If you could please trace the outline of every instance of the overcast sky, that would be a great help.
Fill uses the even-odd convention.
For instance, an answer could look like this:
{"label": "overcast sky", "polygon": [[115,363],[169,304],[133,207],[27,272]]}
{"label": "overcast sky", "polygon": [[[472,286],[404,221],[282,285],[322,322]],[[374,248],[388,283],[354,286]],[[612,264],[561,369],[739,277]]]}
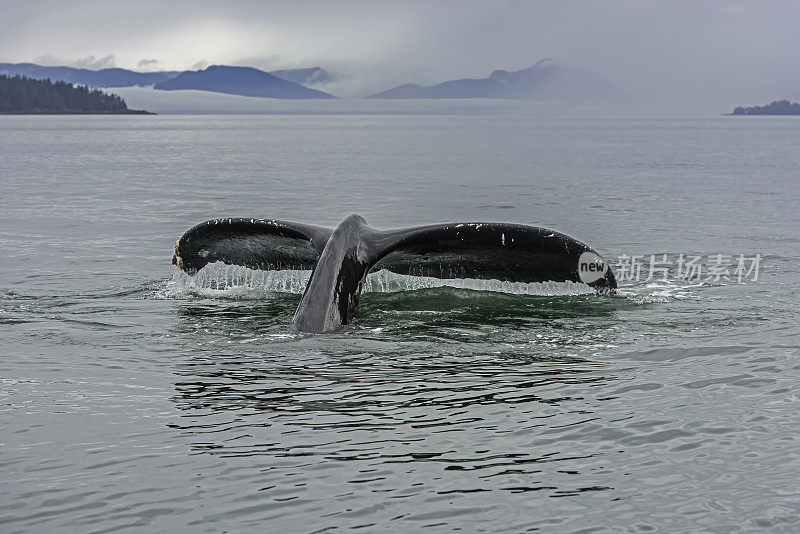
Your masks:
{"label": "overcast sky", "polygon": [[69,1],[0,0],[0,61],[99,67],[115,66],[143,70],[199,68],[209,64],[245,65],[268,69],[319,65],[345,75],[344,90],[369,92],[404,82],[433,83],[456,77],[483,77],[496,68],[520,69],[546,57],[602,73],[633,94],[711,94],[724,91],[739,95],[773,95],[777,97],[800,98],[800,2],[776,0],[742,1],[471,1],[467,0],[385,1],[205,1],[170,2],[166,0]]}

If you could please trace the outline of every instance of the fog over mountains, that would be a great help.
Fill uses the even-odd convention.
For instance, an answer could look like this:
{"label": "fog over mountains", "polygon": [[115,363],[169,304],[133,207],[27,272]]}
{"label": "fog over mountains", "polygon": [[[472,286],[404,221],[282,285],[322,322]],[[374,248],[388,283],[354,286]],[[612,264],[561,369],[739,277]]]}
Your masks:
{"label": "fog over mountains", "polygon": [[198,71],[186,71],[173,78],[161,82],[154,85],[155,90],[197,90],[253,97],[261,97],[287,99],[336,98],[331,94],[304,86],[260,70],[248,67],[210,66],[204,70]]}
{"label": "fog over mountains", "polygon": [[603,76],[590,71],[557,64],[550,58],[540,61],[529,68],[512,72],[496,69],[488,78],[451,80],[432,86],[422,86],[414,84],[406,84],[375,94],[370,98],[485,98],[580,101],[599,101],[618,100],[624,97],[624,92]]}
{"label": "fog over mountains", "polygon": [[[48,79],[103,88],[149,87],[159,91],[192,90],[255,97],[296,99],[336,98],[320,87],[332,86],[338,77],[319,67],[277,70],[269,72],[249,67],[214,65],[202,70],[141,72],[118,68],[94,70],[61,66],[46,67],[30,63],[0,63],[0,74],[25,76],[36,79]],[[419,99],[470,98],[539,100],[555,100],[567,102],[589,102],[622,100],[626,93],[605,77],[594,72],[565,65],[548,58],[538,62],[531,67],[517,71],[495,70],[488,77],[454,79],[430,86],[408,83],[374,94],[369,98]],[[314,89],[305,86],[313,83]]]}
{"label": "fog over mountains", "polygon": [[296,83],[304,85],[311,84],[315,84],[328,83],[336,81],[337,77],[324,69],[317,67],[310,68],[288,69],[269,71],[269,73],[280,78]]}

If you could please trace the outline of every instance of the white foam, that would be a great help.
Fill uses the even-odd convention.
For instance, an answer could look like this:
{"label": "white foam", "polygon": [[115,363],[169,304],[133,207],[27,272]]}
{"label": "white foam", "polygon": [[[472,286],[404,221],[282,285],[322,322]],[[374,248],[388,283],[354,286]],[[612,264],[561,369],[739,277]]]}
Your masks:
{"label": "white foam", "polygon": [[[216,262],[206,266],[192,277],[179,270],[157,296],[164,298],[178,298],[186,296],[200,296],[216,298],[260,298],[278,293],[303,294],[311,274],[311,270],[281,270],[269,271],[255,270]],[[385,269],[368,275],[363,288],[363,292],[390,293],[444,287],[522,295],[555,296],[593,294],[594,290],[586,284],[569,282],[548,282],[538,283],[504,282],[497,280],[459,279],[445,279],[395,274]]]}
{"label": "white foam", "polygon": [[449,287],[479,291],[485,291],[523,295],[557,296],[568,295],[594,294],[595,290],[586,284],[570,282],[547,282],[539,283],[505,282],[497,280],[463,279],[443,279],[431,277],[413,276],[396,274],[386,270],[381,270],[369,275],[366,280],[363,291],[388,293],[440,287]]}

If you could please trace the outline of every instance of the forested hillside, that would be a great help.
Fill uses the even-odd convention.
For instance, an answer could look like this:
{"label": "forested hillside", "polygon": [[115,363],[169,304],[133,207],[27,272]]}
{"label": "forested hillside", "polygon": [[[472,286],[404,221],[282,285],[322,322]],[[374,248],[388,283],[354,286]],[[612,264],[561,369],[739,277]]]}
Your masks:
{"label": "forested hillside", "polygon": [[146,114],[146,111],[136,110],[129,110],[124,100],[117,95],[106,93],[100,90],[59,81],[55,82],[48,80],[38,80],[17,76],[11,77],[0,75],[0,113],[66,113]]}

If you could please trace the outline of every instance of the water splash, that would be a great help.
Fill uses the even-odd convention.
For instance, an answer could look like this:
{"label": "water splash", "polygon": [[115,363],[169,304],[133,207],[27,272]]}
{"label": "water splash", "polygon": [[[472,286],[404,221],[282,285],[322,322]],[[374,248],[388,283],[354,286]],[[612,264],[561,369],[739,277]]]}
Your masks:
{"label": "water splash", "polygon": [[694,283],[682,281],[669,280],[667,281],[662,281],[632,284],[621,284],[617,290],[617,295],[635,302],[639,304],[662,303],[672,302],[678,300],[698,300],[698,296],[696,290],[704,285],[702,282]]}
{"label": "water splash", "polygon": [[196,296],[218,298],[259,299],[278,293],[290,293],[299,294],[303,292],[311,275],[311,270],[279,270],[269,271],[248,269],[244,267],[215,262],[207,265],[194,276],[190,276],[182,271],[176,271],[172,278],[161,291],[156,294],[159,298],[180,298],[188,296]]}

